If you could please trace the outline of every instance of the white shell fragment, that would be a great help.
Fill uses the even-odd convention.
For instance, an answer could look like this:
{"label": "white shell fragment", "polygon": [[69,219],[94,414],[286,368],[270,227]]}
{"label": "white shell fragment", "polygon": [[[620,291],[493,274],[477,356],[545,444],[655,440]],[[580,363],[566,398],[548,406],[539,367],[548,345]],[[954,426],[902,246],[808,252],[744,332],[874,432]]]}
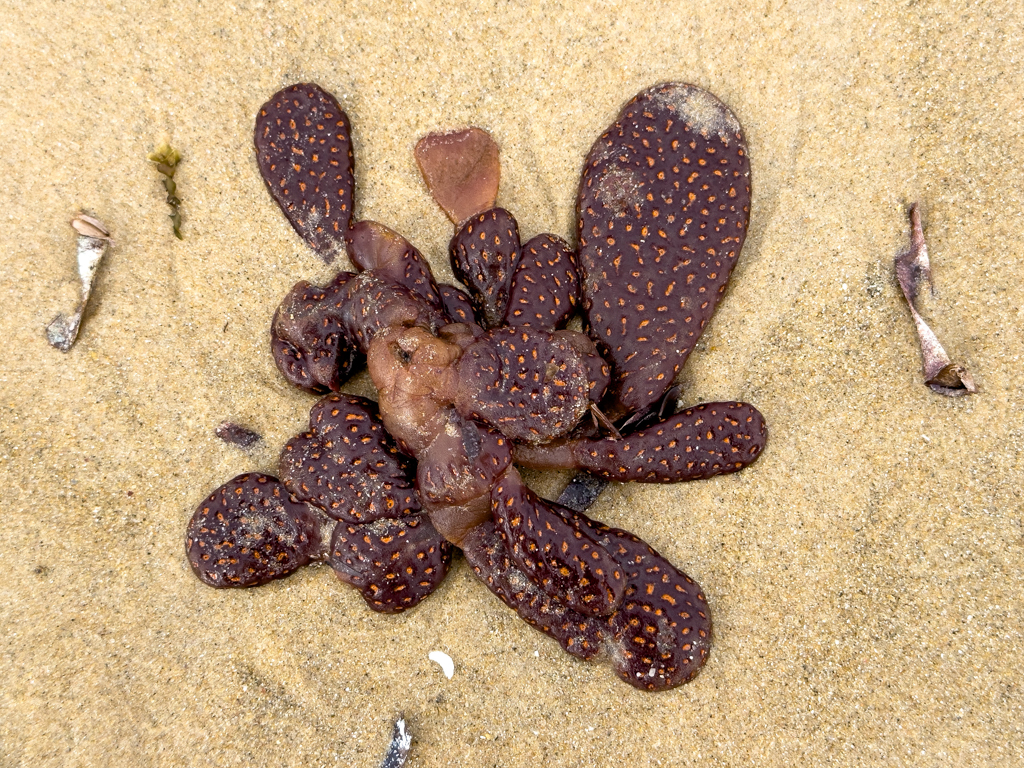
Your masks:
{"label": "white shell fragment", "polygon": [[411,734],[407,730],[404,718],[399,718],[394,724],[392,736],[389,746],[380,768],[401,768],[405,763],[411,744]]}
{"label": "white shell fragment", "polygon": [[977,390],[971,375],[965,366],[953,363],[932,330],[918,312],[917,300],[922,289],[932,290],[930,263],[919,210],[916,203],[910,206],[911,231],[911,247],[897,255],[895,265],[898,281],[909,306],[919,338],[922,352],[925,384],[936,393],[951,397],[974,394]]}
{"label": "white shell fragment", "polygon": [[79,234],[77,241],[77,260],[79,276],[81,283],[81,298],[75,309],[70,315],[58,314],[46,328],[47,339],[52,346],[64,352],[69,351],[77,337],[82,317],[87,304],[95,277],[110,240],[109,232],[103,223],[95,218],[81,213],[70,224]]}
{"label": "white shell fragment", "polygon": [[451,657],[445,653],[440,651],[432,651],[428,654],[428,658],[439,665],[447,678],[452,679],[454,672],[454,663]]}
{"label": "white shell fragment", "polygon": [[94,217],[89,216],[83,213],[79,215],[71,221],[71,225],[79,234],[98,239],[110,240],[110,234],[103,223]]}

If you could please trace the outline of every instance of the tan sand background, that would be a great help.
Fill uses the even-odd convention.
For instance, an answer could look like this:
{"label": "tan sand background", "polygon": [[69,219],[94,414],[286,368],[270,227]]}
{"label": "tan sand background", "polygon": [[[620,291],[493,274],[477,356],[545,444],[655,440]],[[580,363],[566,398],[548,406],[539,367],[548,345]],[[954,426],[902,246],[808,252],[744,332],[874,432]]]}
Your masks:
{"label": "tan sand background", "polygon": [[[0,16],[0,220],[3,230],[0,390],[0,766],[378,766],[396,714],[405,713],[415,738],[409,766],[1016,766],[1024,761],[1021,397],[1024,4],[1014,0],[823,3],[812,0],[521,3],[127,2],[12,0]],[[476,123],[492,132],[503,148],[501,203],[515,212],[525,237],[547,230],[571,238],[576,181],[588,146],[638,89],[673,78],[710,88],[733,108],[747,131],[755,185],[750,237],[719,312],[681,376],[686,400],[747,398],[767,414],[772,438],[759,463],[734,476],[674,487],[617,486],[600,499],[593,516],[636,532],[705,585],[717,624],[712,658],[696,682],[660,696],[636,692],[603,667],[575,661],[493,598],[459,558],[447,582],[423,605],[401,617],[375,615],[324,567],[254,591],[213,591],[196,581],[183,556],[183,526],[205,493],[243,470],[273,471],[279,446],[303,427],[313,398],[286,386],[267,352],[270,314],[293,282],[332,275],[299,241],[262,186],[250,141],[255,111],[280,86],[311,79],[336,94],[354,123],[359,217],[378,219],[411,237],[446,281],[449,226],[426,192],[411,156],[416,139],[430,130]],[[946,400],[923,387],[915,335],[890,265],[908,239],[905,203],[921,200],[938,291],[925,310],[951,355],[971,367],[982,393]],[[47,346],[42,329],[77,296],[71,216],[83,207],[105,220],[115,235],[77,345],[66,355]],[[172,238],[161,186],[145,155],[164,137],[182,151],[183,243]],[[211,434],[226,417],[258,429],[266,442],[247,454]],[[426,656],[437,648],[456,661],[450,682]],[[564,477],[532,478],[553,495]]]}

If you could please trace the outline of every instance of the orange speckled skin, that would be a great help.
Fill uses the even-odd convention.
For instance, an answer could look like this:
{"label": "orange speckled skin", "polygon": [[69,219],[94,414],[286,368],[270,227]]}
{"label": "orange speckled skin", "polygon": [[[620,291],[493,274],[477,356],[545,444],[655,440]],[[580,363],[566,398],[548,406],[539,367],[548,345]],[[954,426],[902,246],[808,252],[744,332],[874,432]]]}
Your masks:
{"label": "orange speckled skin", "polygon": [[194,572],[204,583],[217,588],[256,586],[287,575],[309,562],[317,554],[320,544],[319,527],[312,511],[292,497],[278,478],[258,473],[237,476],[216,490],[198,506],[188,525],[186,533],[186,554]]}
{"label": "orange speckled skin", "polygon": [[617,674],[632,686],[651,691],[667,690],[693,679],[701,669],[710,651],[712,624],[707,601],[699,585],[635,535],[602,524],[551,503],[550,509],[604,550],[622,571],[623,595],[612,612],[598,617],[574,609],[563,596],[550,594],[525,576],[510,551],[509,537],[500,531],[500,522],[486,522],[473,529],[461,545],[466,558],[478,577],[503,601],[532,626],[555,639],[569,653],[587,660],[607,654]]}
{"label": "orange speckled skin", "polygon": [[538,446],[518,445],[514,453],[517,463],[539,469],[575,468],[585,470],[602,479],[623,482],[671,483],[702,479],[738,471],[756,460],[765,444],[768,430],[762,414],[747,403],[717,402],[686,409],[647,428],[628,434],[621,439],[601,438],[584,438]]}
{"label": "orange speckled skin", "polygon": [[259,166],[269,192],[285,213],[296,232],[328,263],[344,252],[344,239],[352,217],[354,185],[352,142],[348,117],[332,95],[313,84],[296,84],[280,91],[262,106],[257,116],[254,140]]}
{"label": "orange speckled skin", "polygon": [[309,430],[294,437],[286,443],[279,460],[280,475],[288,489],[297,499],[317,506],[332,518],[358,524],[372,522],[383,517],[395,518],[418,512],[420,508],[419,497],[410,480],[414,464],[409,457],[400,452],[380,422],[377,404],[364,398],[342,394],[331,394],[317,402],[310,411]]}
{"label": "orange speckled skin", "polygon": [[485,329],[501,325],[509,298],[509,291],[519,255],[520,243],[517,221],[509,212],[501,208],[493,208],[470,217],[457,231],[450,244],[450,256],[453,273],[465,285]]}
{"label": "orange speckled skin", "polygon": [[550,234],[539,234],[522,246],[518,265],[514,273],[509,293],[509,299],[504,318],[504,324],[511,326],[530,326],[542,329],[562,328],[576,311],[580,293],[579,272],[575,251],[562,239]]}
{"label": "orange speckled skin", "polygon": [[352,524],[342,521],[336,525],[332,536],[329,560],[339,579],[358,589],[369,607],[383,613],[396,613],[412,608],[433,592],[446,576],[451,561],[452,545],[438,534],[427,514],[416,514],[397,518],[382,518],[371,524]]}
{"label": "orange speckled skin", "polygon": [[594,144],[585,163],[577,201],[579,257],[583,273],[583,296],[590,334],[615,371],[607,410],[616,416],[642,411],[659,399],[671,385],[711,317],[735,265],[745,239],[750,209],[750,170],[741,127],[729,109],[708,92],[687,84],[667,83],[643,91],[624,107],[619,117]]}
{"label": "orange speckled skin", "polygon": [[[451,266],[469,292],[435,284],[428,263],[404,237],[375,222],[350,223],[354,190],[347,118],[331,95],[308,83],[275,93],[257,116],[255,143],[263,180],[296,231],[326,260],[346,249],[360,273],[341,272],[325,289],[300,281],[273,316],[270,347],[286,379],[312,393],[332,392],[312,407],[309,430],[289,440],[280,458],[282,480],[237,478],[214,493],[196,512],[186,540],[191,563],[207,584],[245,586],[280,577],[313,558],[324,560],[378,612],[397,612],[413,607],[435,589],[448,571],[453,545],[461,547],[476,575],[522,618],[582,659],[606,658],[622,679],[643,690],[665,690],[693,679],[708,657],[712,623],[705,595],[696,583],[637,537],[540,498],[525,486],[514,463],[583,469],[613,481],[672,482],[739,470],[759,457],[767,434],[762,414],[746,403],[709,403],[663,418],[645,413],[666,391],[710,318],[742,246],[749,212],[749,171],[739,123],[716,97],[693,86],[663,83],[636,96],[594,146],[585,165],[579,196],[579,255],[563,240],[543,233],[522,246],[513,214],[494,206],[498,175],[497,150],[480,130],[428,137],[417,146],[417,157],[432,192],[457,227],[450,246]],[[275,493],[275,525],[296,534],[259,542],[278,559],[239,577],[230,558],[248,551],[234,533],[244,530],[246,510],[265,496],[264,485]],[[365,356],[380,404],[336,391]],[[595,406],[603,402],[616,418],[636,414],[633,433],[602,438],[595,425],[609,423]],[[562,329],[580,304],[588,310],[588,335]],[[203,565],[202,555],[213,545],[229,553],[220,572]],[[337,519],[329,548],[321,547],[318,526]]]}

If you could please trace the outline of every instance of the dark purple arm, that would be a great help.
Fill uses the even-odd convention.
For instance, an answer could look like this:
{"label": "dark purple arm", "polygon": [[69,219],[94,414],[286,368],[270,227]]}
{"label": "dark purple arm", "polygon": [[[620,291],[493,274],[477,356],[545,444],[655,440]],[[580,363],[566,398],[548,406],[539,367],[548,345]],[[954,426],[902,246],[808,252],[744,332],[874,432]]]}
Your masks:
{"label": "dark purple arm", "polygon": [[576,310],[579,300],[580,284],[576,254],[562,239],[550,234],[540,234],[522,246],[519,262],[514,273],[509,293],[509,300],[504,319],[505,326],[531,326],[545,331],[563,327]]}
{"label": "dark purple arm", "polygon": [[540,446],[516,446],[514,455],[517,463],[537,468],[578,468],[608,480],[669,483],[699,479],[737,471],[750,464],[758,458],[767,440],[767,428],[763,417],[757,409],[747,403],[719,402],[689,408],[651,427],[618,439],[584,439]]}
{"label": "dark purple arm", "polygon": [[345,253],[345,236],[352,216],[354,187],[353,160],[349,120],[333,96],[314,84],[304,83],[291,86],[278,92],[262,106],[257,116],[254,137],[258,164],[267,188],[297,233],[328,263]]}
{"label": "dark purple arm", "polygon": [[454,274],[467,288],[472,302],[486,329],[501,325],[506,311],[513,274],[519,257],[520,242],[517,222],[509,212],[501,208],[493,208],[472,217],[461,226],[450,243],[450,258]]}
{"label": "dark purple arm", "polygon": [[207,585],[220,588],[256,586],[288,575],[317,556],[320,547],[319,522],[310,508],[294,499],[278,479],[268,475],[254,473],[240,475],[218,488],[198,506],[186,530],[186,553],[193,571]]}
{"label": "dark purple arm", "polygon": [[626,105],[616,120],[595,143],[586,161],[577,199],[579,255],[583,276],[584,305],[589,319],[589,332],[613,367],[614,375],[607,412],[613,418],[640,411],[659,399],[672,383],[710,319],[738,257],[746,234],[750,205],[750,169],[741,127],[732,112],[712,94],[695,86],[669,82],[643,91]]}
{"label": "dark purple arm", "polygon": [[588,616],[570,608],[563,599],[547,594],[526,576],[509,551],[507,542],[494,523],[488,522],[472,530],[461,547],[475,574],[504,602],[532,626],[557,640],[566,651],[583,659],[607,658],[623,680],[638,688],[651,691],[667,690],[692,680],[706,662],[710,650],[712,627],[707,601],[699,585],[635,535],[607,526],[563,509],[563,518],[588,531],[622,569],[626,580],[623,599],[612,614],[602,617]]}

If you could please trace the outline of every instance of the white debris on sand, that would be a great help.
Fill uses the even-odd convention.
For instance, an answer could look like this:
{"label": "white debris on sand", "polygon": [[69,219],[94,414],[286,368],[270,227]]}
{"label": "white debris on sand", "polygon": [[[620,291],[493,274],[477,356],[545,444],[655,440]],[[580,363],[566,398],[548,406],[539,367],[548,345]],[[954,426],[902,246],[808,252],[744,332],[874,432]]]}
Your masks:
{"label": "white debris on sand", "polygon": [[454,663],[451,657],[445,653],[440,651],[432,651],[428,654],[428,658],[439,665],[448,679],[452,679],[454,672]]}
{"label": "white debris on sand", "polygon": [[68,352],[76,340],[83,315],[89,299],[96,274],[110,241],[110,233],[101,221],[85,214],[81,214],[71,221],[71,226],[78,232],[77,245],[77,260],[79,276],[81,283],[81,298],[75,309],[70,315],[58,314],[49,324],[46,329],[47,339],[52,346],[64,352]]}

